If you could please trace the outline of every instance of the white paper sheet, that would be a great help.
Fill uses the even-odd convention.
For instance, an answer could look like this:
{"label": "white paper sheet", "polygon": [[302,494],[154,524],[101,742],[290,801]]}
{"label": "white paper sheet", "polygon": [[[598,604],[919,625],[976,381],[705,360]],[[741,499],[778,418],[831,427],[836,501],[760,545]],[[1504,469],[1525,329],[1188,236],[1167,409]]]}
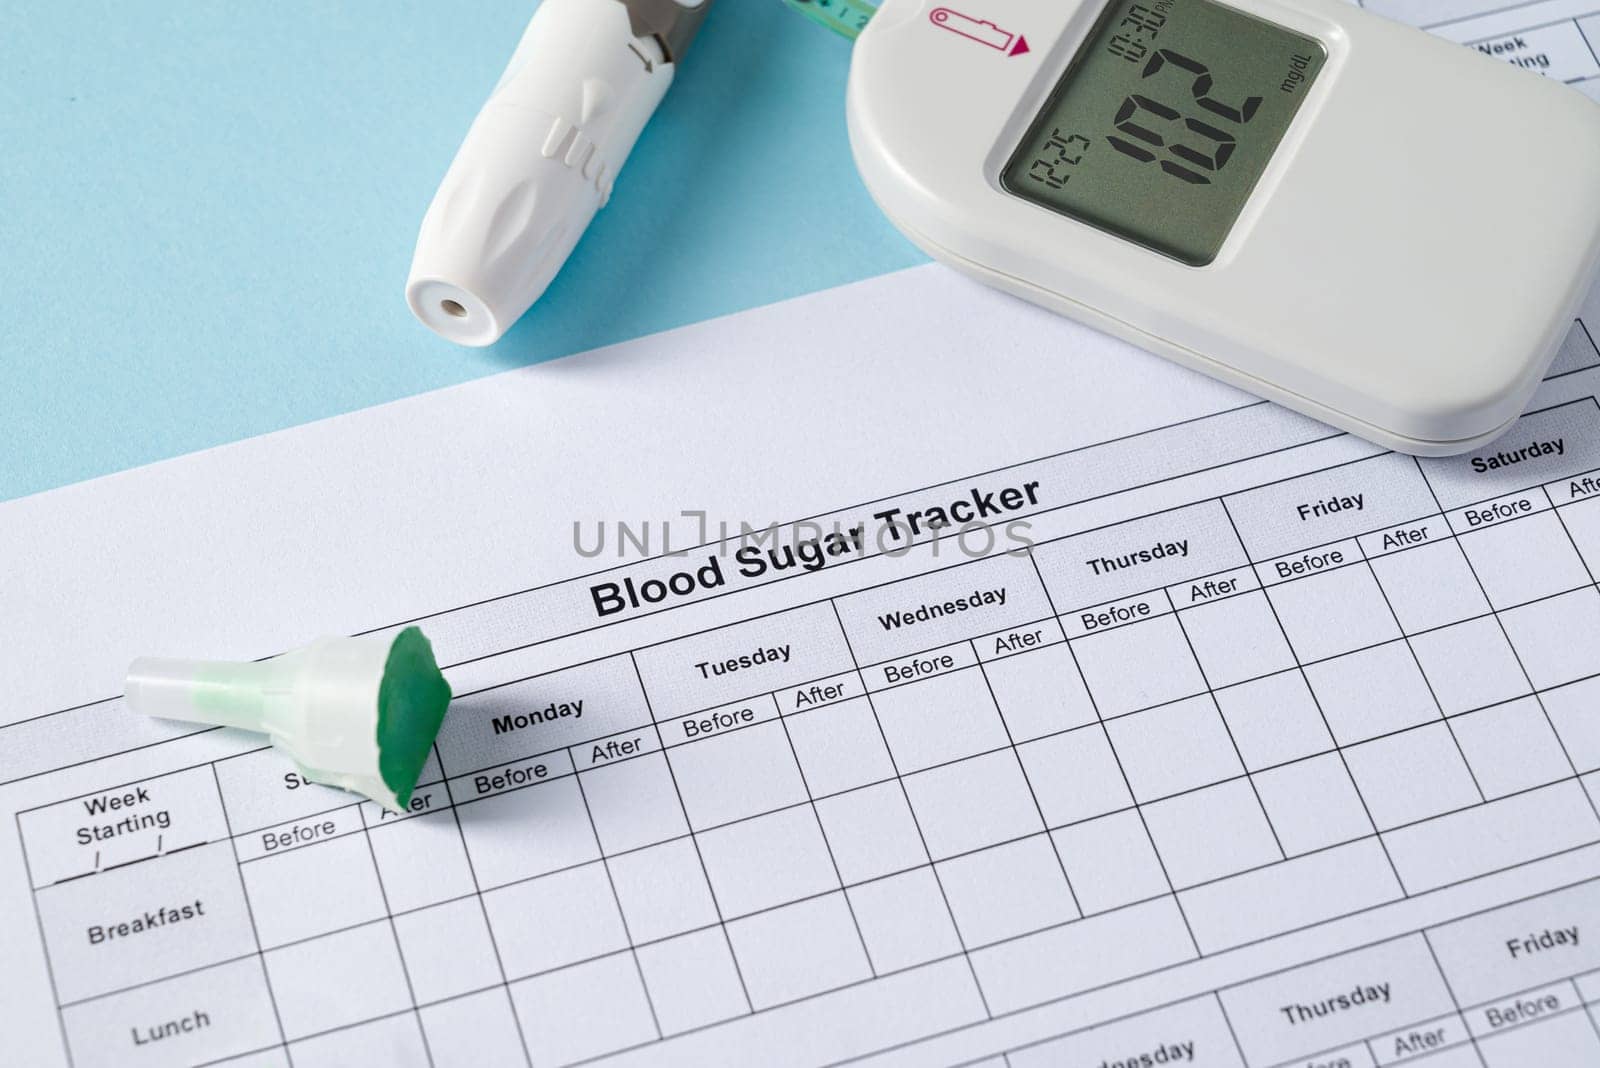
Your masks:
{"label": "white paper sheet", "polygon": [[[11,1064],[826,1064],[1384,1064],[1427,1053],[1429,1066],[1600,1063],[1600,351],[1600,301],[1591,299],[1527,416],[1498,443],[1468,458],[1413,461],[1341,435],[929,267],[0,505],[0,983]],[[114,696],[134,654],[264,657],[321,633],[379,631],[414,620],[430,634],[458,696],[408,818],[296,780],[287,761],[244,734],[141,721]],[[997,537],[931,530],[938,512],[993,522]],[[619,522],[651,546],[617,548]],[[740,525],[776,532],[742,544]]]}

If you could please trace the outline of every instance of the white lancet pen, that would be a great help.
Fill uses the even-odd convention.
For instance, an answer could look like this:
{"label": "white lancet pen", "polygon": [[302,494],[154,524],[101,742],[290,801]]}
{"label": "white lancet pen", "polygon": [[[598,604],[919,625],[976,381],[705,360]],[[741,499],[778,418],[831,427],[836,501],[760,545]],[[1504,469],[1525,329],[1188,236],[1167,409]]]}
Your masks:
{"label": "white lancet pen", "polygon": [[714,0],[544,0],[533,16],[503,75],[471,126],[423,219],[406,288],[407,303],[420,321],[446,339],[474,347],[492,344],[540,297],[562,267],[598,209],[607,202],[616,178],[644,127],[669,88],[681,59]]}

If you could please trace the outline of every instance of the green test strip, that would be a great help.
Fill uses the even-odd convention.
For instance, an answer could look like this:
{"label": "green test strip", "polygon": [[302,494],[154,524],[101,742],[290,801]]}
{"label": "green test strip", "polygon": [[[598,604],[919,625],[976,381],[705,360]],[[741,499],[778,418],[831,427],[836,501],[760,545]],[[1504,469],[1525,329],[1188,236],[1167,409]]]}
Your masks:
{"label": "green test strip", "polygon": [[877,11],[877,4],[868,0],[784,0],[785,4],[816,22],[853,41]]}

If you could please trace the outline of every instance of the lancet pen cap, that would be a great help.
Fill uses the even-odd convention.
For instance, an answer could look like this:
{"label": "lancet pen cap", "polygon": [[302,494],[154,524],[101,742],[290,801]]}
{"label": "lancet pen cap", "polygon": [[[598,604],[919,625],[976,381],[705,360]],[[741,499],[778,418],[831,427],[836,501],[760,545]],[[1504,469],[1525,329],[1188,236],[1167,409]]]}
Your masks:
{"label": "lancet pen cap", "polygon": [[422,220],[405,295],[414,316],[436,333],[461,345],[492,345],[541,296],[562,267],[598,209],[609,199],[615,180],[641,132],[671,84],[678,64],[713,0],[544,0],[533,16],[504,73],[470,127]]}
{"label": "lancet pen cap", "polygon": [[445,715],[452,693],[437,665],[430,643],[417,627],[407,627],[391,637],[324,638],[298,650],[257,663],[141,658],[131,663],[124,690],[127,701],[140,714],[263,732],[296,763],[305,779],[357,792],[398,813],[405,809]]}

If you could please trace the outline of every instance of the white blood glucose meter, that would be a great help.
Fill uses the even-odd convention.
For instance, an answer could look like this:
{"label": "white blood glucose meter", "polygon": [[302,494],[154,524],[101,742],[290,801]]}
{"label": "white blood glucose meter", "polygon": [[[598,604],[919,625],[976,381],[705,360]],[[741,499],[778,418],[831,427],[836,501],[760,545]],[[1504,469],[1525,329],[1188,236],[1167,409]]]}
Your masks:
{"label": "white blood glucose meter", "polygon": [[848,87],[849,135],[866,187],[893,222],[929,255],[995,286],[1385,446],[1425,456],[1461,452],[1493,439],[1521,412],[1569,328],[1600,262],[1600,105],[1563,86],[1335,0],[886,0],[856,43]]}

